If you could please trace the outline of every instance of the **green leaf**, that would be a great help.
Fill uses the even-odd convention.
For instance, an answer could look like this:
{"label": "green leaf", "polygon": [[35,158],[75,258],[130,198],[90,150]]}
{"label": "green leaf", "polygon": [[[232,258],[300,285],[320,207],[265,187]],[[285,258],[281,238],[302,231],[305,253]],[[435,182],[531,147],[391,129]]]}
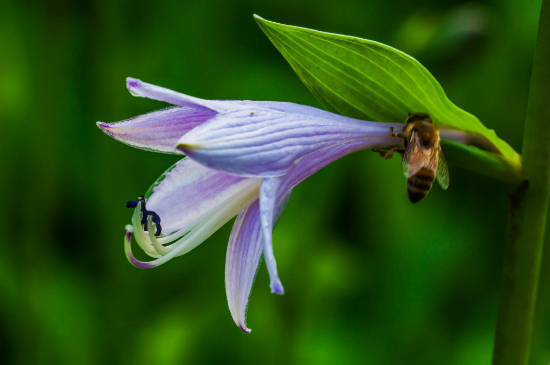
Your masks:
{"label": "green leaf", "polygon": [[479,133],[491,141],[507,160],[515,164],[520,164],[520,157],[515,150],[497,136],[495,132],[486,128],[475,116],[459,108],[448,99],[439,83],[418,61],[404,53],[381,43],[348,36],[339,35],[275,23],[255,16],[257,23],[289,63],[304,83],[323,104],[330,111],[354,118],[365,120],[389,122],[404,122],[408,112],[426,112],[430,114],[437,125],[456,127],[465,131]]}

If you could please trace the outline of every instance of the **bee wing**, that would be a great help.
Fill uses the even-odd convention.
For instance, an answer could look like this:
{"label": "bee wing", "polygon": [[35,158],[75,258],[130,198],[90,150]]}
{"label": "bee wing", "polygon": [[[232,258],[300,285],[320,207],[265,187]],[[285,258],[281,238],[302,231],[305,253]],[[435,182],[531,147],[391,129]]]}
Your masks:
{"label": "bee wing", "polygon": [[438,182],[444,191],[448,188],[449,184],[449,174],[447,165],[440,145],[438,143],[438,154],[437,152],[438,159],[438,163],[437,167],[436,176]]}
{"label": "bee wing", "polygon": [[402,170],[405,177],[408,178],[409,169],[409,165],[410,157],[412,153],[412,149],[411,146],[413,146],[409,143],[403,155],[402,160]]}
{"label": "bee wing", "polygon": [[403,155],[402,164],[402,169],[405,176],[407,178],[414,175],[424,166],[429,164],[429,160],[428,156],[424,152],[425,149],[422,145],[418,136],[417,132],[413,129],[411,136],[406,149]]}
{"label": "bee wing", "polygon": [[409,170],[410,160],[413,153],[414,148],[413,139],[416,135],[416,131],[413,131],[409,142],[403,154],[402,161],[402,170],[404,174],[404,175],[407,179],[409,176]]}

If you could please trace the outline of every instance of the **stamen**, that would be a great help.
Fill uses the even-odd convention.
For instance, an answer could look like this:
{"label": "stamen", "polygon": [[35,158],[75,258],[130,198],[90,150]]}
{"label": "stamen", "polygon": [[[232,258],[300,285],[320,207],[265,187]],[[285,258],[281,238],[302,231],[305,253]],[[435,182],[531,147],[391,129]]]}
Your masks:
{"label": "stamen", "polygon": [[139,201],[128,201],[126,204],[126,208],[136,208]]}
{"label": "stamen", "polygon": [[132,224],[135,230],[134,234],[136,241],[138,244],[146,254],[152,257],[157,258],[161,256],[156,251],[152,245],[150,241],[149,236],[144,232],[143,228],[140,223],[141,219],[140,207],[141,201],[136,208],[132,217]]}
{"label": "stamen", "polygon": [[[153,245],[153,246],[158,253],[163,256],[170,252],[174,247],[175,246],[165,247],[160,244],[155,236],[150,234],[149,237]],[[150,233],[153,229],[153,219],[152,219],[147,222],[148,231],[149,229]],[[157,225],[157,227],[157,232],[159,229]]]}
{"label": "stamen", "polygon": [[[168,261],[174,257],[183,255],[196,247],[211,235],[236,214],[251,203],[258,198],[259,187],[261,179],[258,182],[245,189],[235,196],[232,202],[221,205],[215,208],[183,229],[171,235],[157,239],[151,235],[146,235],[143,230],[138,219],[139,211],[136,209],[133,220],[134,227],[136,228],[135,235],[136,240],[142,249],[150,256],[157,258],[149,262],[142,262],[135,259],[131,252],[130,242],[125,240],[126,253],[129,260],[134,266],[141,268],[150,268],[158,266]],[[159,244],[167,241],[171,245],[166,247]],[[154,249],[160,256],[149,253]],[[153,221],[147,223],[151,225],[151,230]]]}
{"label": "stamen", "polygon": [[134,230],[133,226],[127,225],[125,228],[125,234],[124,241],[125,253],[128,260],[131,264],[138,268],[146,269],[155,267],[155,265],[149,263],[136,260],[132,253],[131,248],[131,240],[132,234]]}
{"label": "stamen", "polygon": [[136,208],[140,202],[142,207],[140,208],[142,215],[140,222],[142,226],[144,231],[148,231],[148,216],[151,216],[154,224],[155,222],[156,230],[154,235],[158,237],[161,234],[162,230],[160,223],[161,220],[158,214],[152,211],[147,210],[145,201],[144,196],[139,196],[137,200],[133,201],[129,201],[125,204],[127,208]]}
{"label": "stamen", "polygon": [[154,235],[158,237],[160,234],[162,230],[162,228],[160,224],[160,217],[156,213],[152,211],[148,211],[148,212],[151,216],[151,219],[154,224],[155,222],[156,228],[156,230]]}
{"label": "stamen", "polygon": [[136,208],[139,202],[143,203],[142,204],[141,209],[142,213],[145,209],[145,203],[144,196],[140,196],[139,195],[138,200],[133,201],[129,201],[126,203],[126,207],[129,208]]}

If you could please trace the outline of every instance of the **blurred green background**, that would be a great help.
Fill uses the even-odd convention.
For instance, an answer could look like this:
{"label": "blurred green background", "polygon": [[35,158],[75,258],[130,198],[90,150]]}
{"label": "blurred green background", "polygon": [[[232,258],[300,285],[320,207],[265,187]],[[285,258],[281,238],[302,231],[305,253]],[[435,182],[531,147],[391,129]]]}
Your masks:
{"label": "blurred green background", "polygon": [[[202,98],[287,101],[321,107],[254,22],[252,13],[273,21],[381,41],[413,55],[433,73],[454,103],[472,113],[520,151],[540,1],[408,1],[198,0],[157,2],[138,0],[21,1],[1,0],[0,13],[0,217],[0,348],[3,364],[32,364],[490,364],[497,308],[508,195],[502,184],[457,168],[450,160],[451,185],[446,193],[436,186],[425,201],[413,206],[408,201],[398,159],[384,161],[370,151],[357,152],[325,168],[297,187],[274,234],[275,252],[286,295],[271,295],[265,265],[259,271],[247,315],[252,334],[244,335],[231,320],[225,295],[224,266],[230,223],[189,254],[153,270],[137,270],[127,262],[123,252],[123,231],[131,216],[124,203],[143,193],[178,157],[135,150],[105,136],[95,125],[96,121],[113,122],[167,106],[163,103],[131,96],[124,85],[127,75]],[[550,260],[547,255],[543,262],[531,364],[546,365],[550,362]]]}

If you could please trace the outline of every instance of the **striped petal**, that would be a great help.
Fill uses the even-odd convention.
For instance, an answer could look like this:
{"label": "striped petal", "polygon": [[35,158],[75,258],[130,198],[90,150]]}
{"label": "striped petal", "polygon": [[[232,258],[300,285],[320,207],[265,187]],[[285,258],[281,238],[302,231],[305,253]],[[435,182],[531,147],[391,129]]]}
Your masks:
{"label": "striped petal", "polygon": [[401,128],[402,124],[395,124],[368,122],[348,118],[320,110],[311,111],[314,108],[288,103],[281,103],[275,107],[267,107],[265,103],[256,105],[255,104],[234,104],[235,108],[218,114],[218,115],[184,135],[180,140],[177,147],[190,157],[203,164],[212,168],[244,176],[269,177],[284,175],[293,165],[295,161],[315,151],[335,144],[361,140],[367,145],[372,145],[369,140],[377,140],[379,149],[399,145],[402,141],[392,137],[389,144],[384,144],[390,136],[390,127]]}
{"label": "striped petal", "polygon": [[234,321],[246,334],[252,331],[246,327],[246,313],[249,297],[252,287],[260,262],[262,251],[262,235],[260,230],[259,207],[257,200],[248,207],[240,212],[233,226],[227,250],[225,271],[226,291],[229,308]]}
{"label": "striped petal", "polygon": [[163,232],[165,235],[180,230],[215,208],[228,201],[241,190],[254,183],[258,179],[235,176],[208,168],[188,158],[185,158],[179,161],[164,173],[150,189],[146,196],[148,209],[156,212],[162,219]]}
{"label": "striped petal", "polygon": [[273,250],[272,236],[273,226],[277,218],[288,200],[288,197],[293,187],[322,168],[334,161],[348,154],[361,149],[378,147],[380,143],[394,143],[392,137],[386,137],[385,139],[377,140],[370,140],[370,145],[362,140],[357,140],[330,146],[316,151],[304,157],[295,163],[289,171],[283,177],[263,178],[260,190],[260,217],[263,240],[263,247],[266,263],[270,277],[270,285],[273,293],[283,294],[284,290],[278,275],[276,262]]}
{"label": "striped petal", "polygon": [[[236,324],[246,333],[250,332],[246,325],[246,312],[249,298],[254,280],[256,274],[260,263],[261,255],[264,250],[262,227],[260,217],[259,200],[257,200],[240,213],[235,222],[233,228],[229,242],[226,259],[226,291],[231,314]],[[291,193],[290,189],[278,202],[274,213],[274,217],[273,225],[275,225],[286,205]]]}
{"label": "striped petal", "polygon": [[360,150],[382,148],[382,146],[388,146],[395,143],[395,139],[391,137],[384,137],[386,138],[363,140],[357,140],[340,143],[318,150],[304,157],[295,163],[285,176],[281,183],[278,196],[281,197],[290,189],[298,184],[305,179],[329,164],[349,154]]}
{"label": "striped petal", "polygon": [[157,152],[180,154],[183,153],[175,148],[176,143],[181,137],[192,129],[202,124],[206,121],[214,117],[217,113],[209,109],[203,108],[177,107],[173,107],[138,116],[124,121],[113,123],[108,123],[98,122],[97,124],[100,129],[110,136],[119,141],[134,147]]}

